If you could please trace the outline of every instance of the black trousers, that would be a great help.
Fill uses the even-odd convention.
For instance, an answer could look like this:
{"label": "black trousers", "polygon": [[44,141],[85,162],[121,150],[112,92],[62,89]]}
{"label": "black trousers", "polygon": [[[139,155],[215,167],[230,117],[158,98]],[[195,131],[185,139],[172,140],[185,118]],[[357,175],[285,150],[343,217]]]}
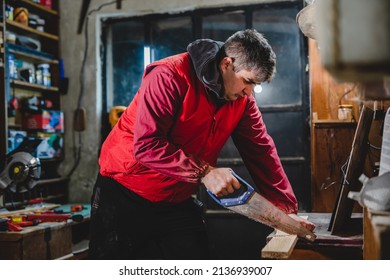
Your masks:
{"label": "black trousers", "polygon": [[202,216],[201,206],[192,199],[176,204],[165,205],[153,203],[139,196],[112,179],[98,175],[91,200],[91,220],[89,254],[90,259],[208,259],[209,255],[207,234]]}

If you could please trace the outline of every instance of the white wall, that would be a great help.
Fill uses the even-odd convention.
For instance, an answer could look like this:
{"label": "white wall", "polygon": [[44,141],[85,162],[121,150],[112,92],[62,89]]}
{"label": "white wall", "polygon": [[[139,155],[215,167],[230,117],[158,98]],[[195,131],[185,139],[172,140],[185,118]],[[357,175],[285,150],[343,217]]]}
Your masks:
{"label": "white wall", "polygon": [[[82,104],[87,113],[87,124],[86,131],[82,132],[83,142],[81,162],[71,178],[70,185],[70,202],[88,202],[90,197],[95,179],[98,173],[98,153],[100,146],[101,105],[100,76],[98,67],[100,60],[96,51],[99,43],[99,18],[110,16],[128,16],[158,13],[173,13],[201,8],[230,6],[250,4],[257,4],[267,2],[283,2],[283,0],[260,0],[254,1],[240,0],[122,0],[122,9],[117,11],[115,3],[104,7],[98,12],[91,14],[88,21],[88,48],[84,79],[85,93]],[[65,127],[66,131],[65,144],[66,159],[61,166],[60,174],[66,175],[73,166],[73,113],[76,107],[80,90],[80,70],[86,45],[84,34],[77,34],[78,24],[82,1],[68,0],[60,0],[60,19],[61,55],[64,62],[65,74],[70,80],[68,93],[63,98],[62,103],[65,114]],[[89,11],[96,9],[102,4],[116,1],[92,0],[90,4]]]}

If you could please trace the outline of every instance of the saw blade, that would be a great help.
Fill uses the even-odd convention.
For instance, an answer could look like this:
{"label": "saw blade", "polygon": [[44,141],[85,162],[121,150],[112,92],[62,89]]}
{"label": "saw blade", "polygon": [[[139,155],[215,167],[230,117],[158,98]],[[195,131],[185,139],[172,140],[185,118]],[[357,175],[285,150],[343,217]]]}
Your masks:
{"label": "saw blade", "polygon": [[316,235],[300,223],[289,216],[266,199],[259,194],[255,192],[253,194],[245,204],[227,207],[231,210],[247,217],[258,222],[265,224],[275,229],[281,230],[289,234],[297,235],[297,236],[310,241],[314,241],[316,239]]}
{"label": "saw blade", "polygon": [[3,187],[4,186],[12,192],[19,193],[25,192],[31,190],[37,183],[37,181],[40,177],[40,162],[39,158],[34,157],[30,154],[25,152],[19,152],[11,155],[7,160],[7,165],[5,169],[1,174],[0,180],[1,180],[0,186]]}
{"label": "saw blade", "polygon": [[292,218],[255,191],[253,187],[234,172],[232,170],[232,175],[239,181],[241,185],[240,189],[225,197],[219,198],[209,191],[208,192],[213,199],[222,206],[233,211],[249,218],[285,232],[289,234],[293,234],[310,241],[314,241],[316,239],[316,235],[305,227],[298,221]]}

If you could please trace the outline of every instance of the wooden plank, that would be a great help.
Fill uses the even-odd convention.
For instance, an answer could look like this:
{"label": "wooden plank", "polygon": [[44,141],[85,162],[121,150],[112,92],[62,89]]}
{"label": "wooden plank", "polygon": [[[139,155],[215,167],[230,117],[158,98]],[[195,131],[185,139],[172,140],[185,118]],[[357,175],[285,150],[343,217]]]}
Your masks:
{"label": "wooden plank", "polygon": [[276,236],[271,239],[262,250],[261,254],[262,258],[277,259],[287,259],[291,254],[298,240],[298,239],[297,235],[286,235],[282,236]]}
{"label": "wooden plank", "polygon": [[[275,235],[266,245],[262,250],[261,254],[262,258],[279,259],[287,259],[291,254],[298,240],[298,236],[289,234],[279,230],[277,230]],[[307,219],[307,216],[301,216],[301,218]]]}

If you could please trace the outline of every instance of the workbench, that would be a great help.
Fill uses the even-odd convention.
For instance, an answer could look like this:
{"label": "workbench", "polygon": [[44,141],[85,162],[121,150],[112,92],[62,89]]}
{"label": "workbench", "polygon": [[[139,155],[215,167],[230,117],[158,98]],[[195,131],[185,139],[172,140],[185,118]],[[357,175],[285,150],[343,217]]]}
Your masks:
{"label": "workbench", "polygon": [[[328,229],[332,213],[299,213],[300,216],[307,216],[309,221],[313,222],[316,226],[314,232],[317,236],[316,241],[312,242],[299,239],[296,243],[291,252],[280,257],[275,253],[272,258],[299,260],[354,260],[363,258],[363,215],[358,213],[352,215],[351,222],[347,225],[348,230],[340,234],[332,235]],[[275,231],[267,237],[267,242],[268,242],[275,237]]]}
{"label": "workbench", "polygon": [[[65,222],[44,222],[34,226],[24,227],[22,231],[18,232],[0,232],[0,259],[9,259],[7,260],[18,259],[43,260],[48,259],[80,259],[87,258],[88,248],[90,205],[86,204],[82,204],[83,210],[75,213],[82,215],[84,219],[80,222],[69,220]],[[70,213],[71,204],[61,205],[54,209],[61,210],[65,213]]]}

